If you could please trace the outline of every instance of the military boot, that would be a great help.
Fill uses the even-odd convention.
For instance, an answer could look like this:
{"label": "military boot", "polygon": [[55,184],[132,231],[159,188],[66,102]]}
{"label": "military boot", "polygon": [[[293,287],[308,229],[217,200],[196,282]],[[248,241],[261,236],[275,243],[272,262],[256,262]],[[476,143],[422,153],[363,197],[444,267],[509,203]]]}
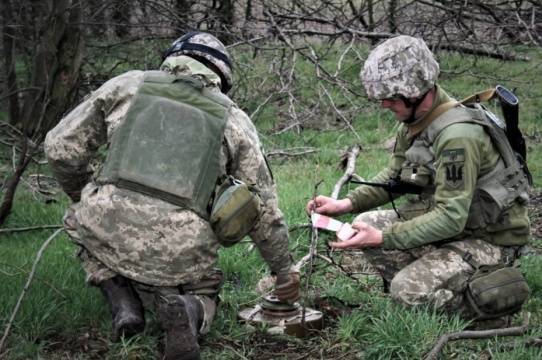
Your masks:
{"label": "military boot", "polygon": [[112,341],[118,341],[122,335],[127,337],[132,336],[143,331],[145,326],[144,313],[142,304],[138,296],[127,279],[119,275],[113,278],[100,283],[100,287],[109,305],[112,317],[113,337]]}
{"label": "military boot", "polygon": [[165,333],[165,341],[164,360],[193,360],[200,359],[200,348],[198,342],[198,333],[203,317],[203,308],[198,299],[191,295],[183,295],[170,294],[166,295],[158,295],[156,307],[158,319]]}

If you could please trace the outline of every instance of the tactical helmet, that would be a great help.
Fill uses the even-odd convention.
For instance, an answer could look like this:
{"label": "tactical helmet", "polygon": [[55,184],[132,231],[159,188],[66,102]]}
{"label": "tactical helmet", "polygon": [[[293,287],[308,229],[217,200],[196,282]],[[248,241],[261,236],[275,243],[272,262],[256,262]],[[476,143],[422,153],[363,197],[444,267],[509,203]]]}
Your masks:
{"label": "tactical helmet", "polygon": [[232,74],[232,68],[229,56],[223,43],[213,35],[203,32],[195,31],[186,34],[174,41],[168,49],[163,54],[162,61],[171,56],[175,56],[186,55],[192,57],[210,67],[220,76],[221,80],[222,92],[227,93],[232,86],[233,81]]}
{"label": "tactical helmet", "polygon": [[422,39],[402,35],[387,40],[376,47],[369,55],[360,74],[364,87],[369,98],[379,100],[400,96],[404,98],[419,98],[434,86],[439,74],[439,66],[432,53]]}

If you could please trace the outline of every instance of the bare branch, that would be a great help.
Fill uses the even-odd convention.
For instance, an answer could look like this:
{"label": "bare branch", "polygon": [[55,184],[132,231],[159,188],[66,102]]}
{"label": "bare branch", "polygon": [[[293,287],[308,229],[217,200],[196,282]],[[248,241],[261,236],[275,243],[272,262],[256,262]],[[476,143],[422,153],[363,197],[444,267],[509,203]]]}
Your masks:
{"label": "bare branch", "polygon": [[343,185],[351,179],[353,175],[355,170],[356,160],[361,148],[359,145],[355,145],[347,149],[346,153],[347,163],[344,174],[338,181],[335,185],[333,191],[331,195],[332,198],[337,199],[339,195],[341,189]]}
{"label": "bare branch", "polygon": [[463,331],[446,334],[441,336],[433,348],[423,360],[436,360],[444,347],[448,341],[453,341],[461,339],[473,339],[492,338],[498,336],[519,336],[524,334],[527,330],[529,325],[530,314],[528,311],[524,316],[523,322],[521,326],[499,329],[476,331]]}
{"label": "bare branch", "polygon": [[29,288],[32,281],[39,262],[44,252],[47,247],[52,241],[55,238],[64,230],[62,229],[58,229],[45,241],[39,250],[36,257],[26,283],[22,290],[22,291],[12,313],[8,322],[3,336],[0,341],[0,357],[2,356],[2,352],[4,345],[16,316],[21,305],[24,297]]}
{"label": "bare branch", "polygon": [[7,233],[21,232],[38,230],[49,229],[57,229],[62,227],[63,226],[59,224],[57,225],[44,225],[27,227],[17,228],[0,229],[0,234]]}

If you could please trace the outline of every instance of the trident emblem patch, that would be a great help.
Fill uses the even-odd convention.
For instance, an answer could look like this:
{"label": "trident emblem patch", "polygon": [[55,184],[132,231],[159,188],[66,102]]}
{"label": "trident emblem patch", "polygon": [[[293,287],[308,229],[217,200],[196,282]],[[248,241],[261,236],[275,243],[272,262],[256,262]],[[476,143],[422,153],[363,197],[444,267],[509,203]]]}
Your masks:
{"label": "trident emblem patch", "polygon": [[464,185],[464,166],[465,156],[464,149],[447,149],[449,150],[444,150],[442,154],[443,158],[443,163],[445,167],[445,184],[450,188],[455,190],[458,189],[462,189]]}

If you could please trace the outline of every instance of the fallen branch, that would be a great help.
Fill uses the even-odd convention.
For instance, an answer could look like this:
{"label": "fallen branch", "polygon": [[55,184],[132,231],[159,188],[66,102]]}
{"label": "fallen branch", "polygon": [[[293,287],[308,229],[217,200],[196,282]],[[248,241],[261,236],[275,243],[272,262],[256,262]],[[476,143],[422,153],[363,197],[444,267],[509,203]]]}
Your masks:
{"label": "fallen branch", "polygon": [[34,226],[28,227],[18,228],[0,229],[0,234],[5,233],[20,232],[36,230],[49,229],[57,229],[62,227],[62,225],[42,225],[40,226]]}
{"label": "fallen branch", "polygon": [[340,191],[343,185],[351,179],[354,174],[357,156],[358,156],[361,149],[360,145],[355,145],[348,148],[345,156],[347,161],[346,162],[345,172],[335,185],[331,196],[333,199],[337,199]]}
{"label": "fallen branch", "polygon": [[2,356],[2,352],[4,345],[5,341],[9,334],[12,325],[14,321],[20,307],[23,299],[26,293],[29,288],[32,281],[39,262],[44,252],[47,247],[52,241],[58,235],[64,230],[62,229],[58,229],[45,241],[39,250],[26,283],[21,293],[17,302],[10,318],[6,326],[6,329],[2,338],[0,341],[0,359]]}
{"label": "fallen branch", "polygon": [[530,314],[528,311],[524,317],[523,322],[521,326],[498,329],[475,331],[463,331],[446,334],[441,336],[433,348],[423,360],[436,360],[444,347],[448,341],[453,341],[461,339],[473,339],[490,338],[498,336],[517,336],[522,335],[527,331],[529,324]]}
{"label": "fallen branch", "polygon": [[291,157],[300,156],[308,154],[317,152],[317,150],[313,148],[291,148],[293,149],[288,149],[271,151],[267,153],[266,154],[267,157],[280,156]]}

